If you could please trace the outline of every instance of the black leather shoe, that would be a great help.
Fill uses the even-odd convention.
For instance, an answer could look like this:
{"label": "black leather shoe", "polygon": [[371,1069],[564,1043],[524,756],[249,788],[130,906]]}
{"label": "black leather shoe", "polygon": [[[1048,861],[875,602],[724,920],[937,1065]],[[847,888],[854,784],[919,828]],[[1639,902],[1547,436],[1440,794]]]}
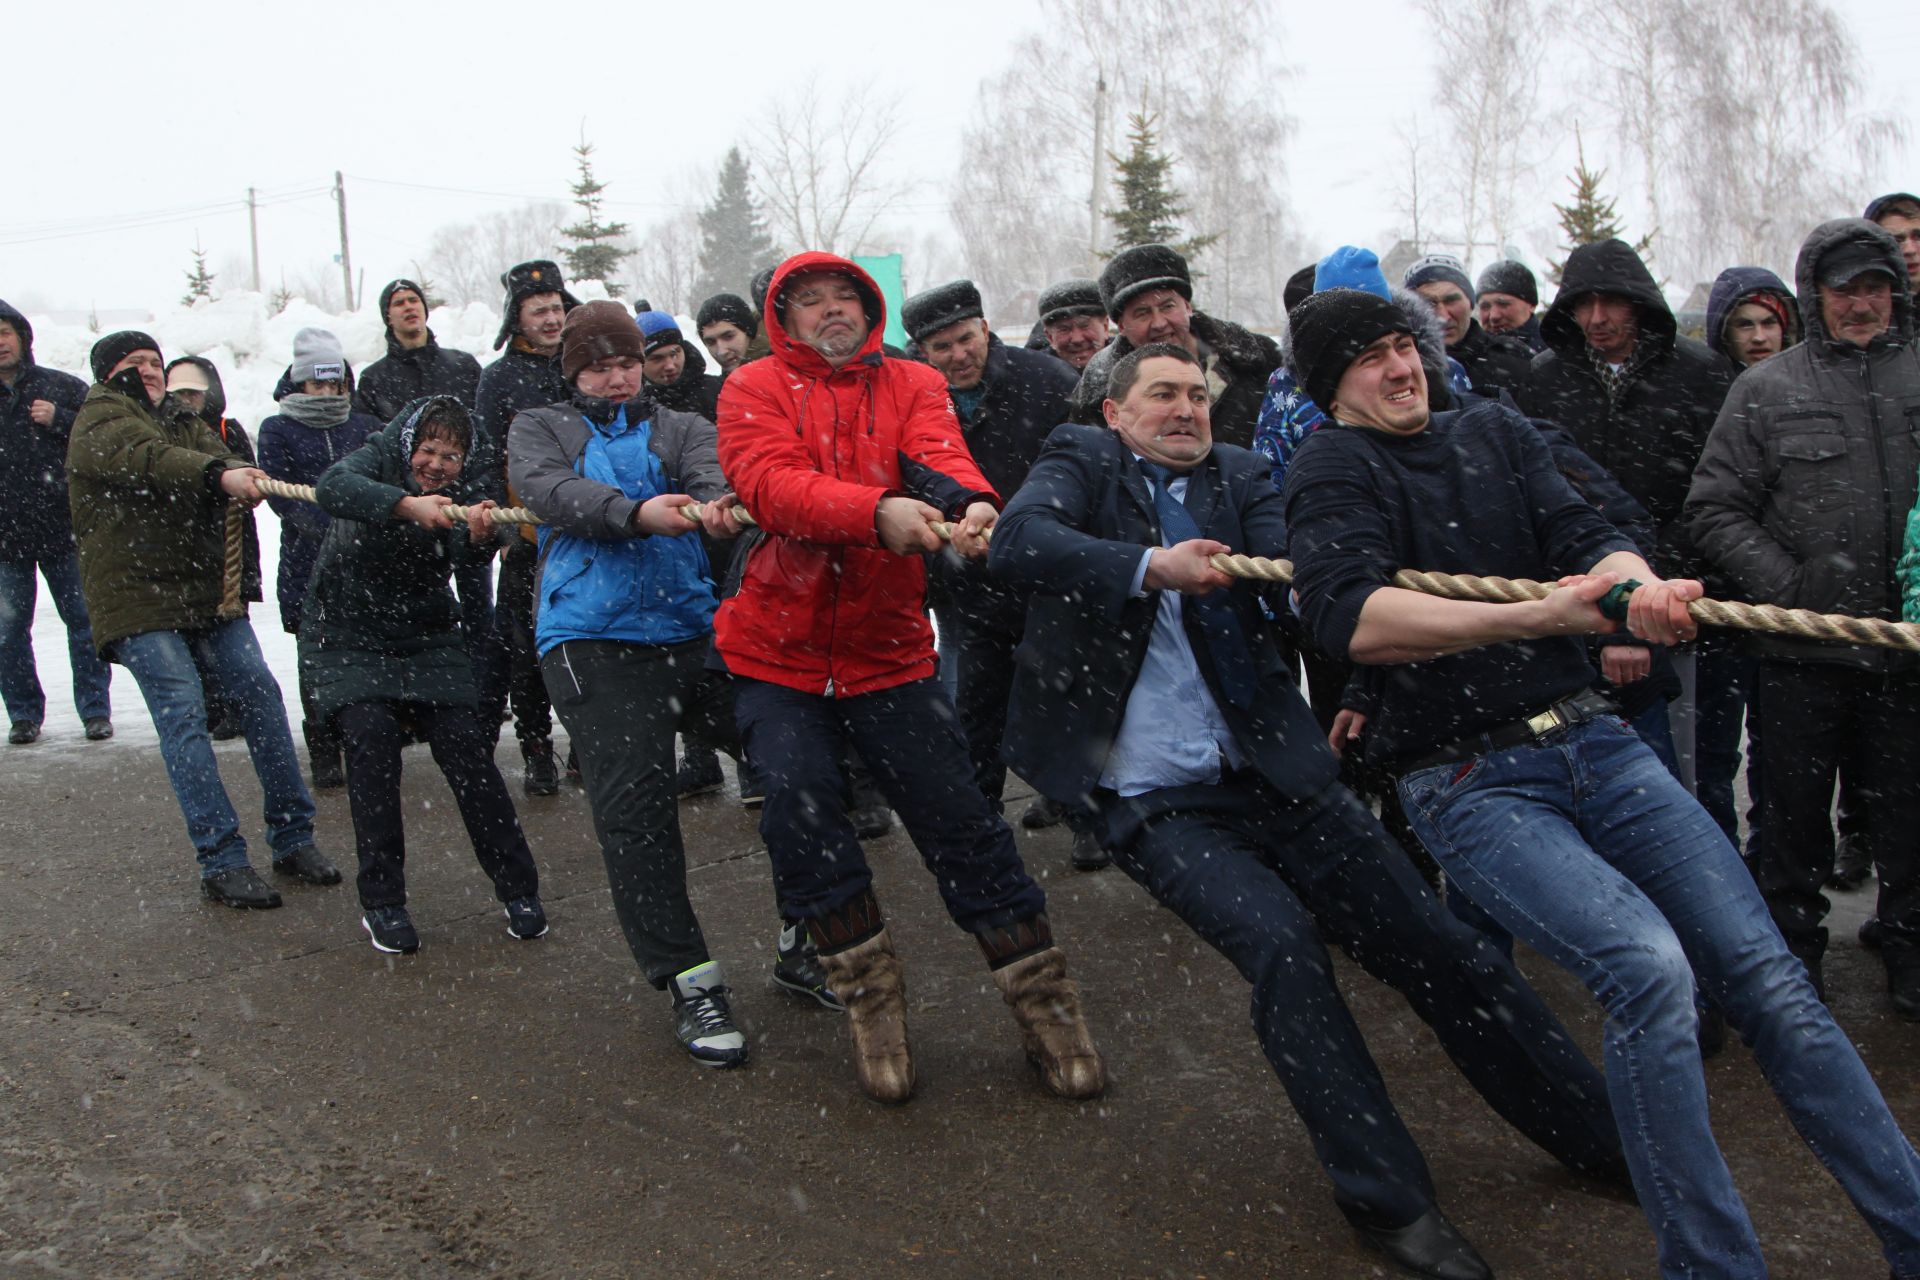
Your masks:
{"label": "black leather shoe", "polygon": [[339,884],[342,879],[341,873],[311,844],[297,850],[291,854],[273,861],[273,868],[278,874],[288,875],[308,884],[324,886]]}
{"label": "black leather shoe", "polygon": [[1355,1225],[1364,1241],[1410,1273],[1435,1280],[1491,1280],[1493,1271],[1472,1246],[1436,1207],[1410,1224],[1394,1230]]}
{"label": "black leather shoe", "polygon": [[13,721],[11,725],[7,741],[12,745],[28,745],[37,741],[41,733],[40,723],[31,721]]}
{"label": "black leather shoe", "polygon": [[263,881],[251,867],[244,866],[217,872],[201,880],[202,896],[219,904],[242,909],[268,909],[281,907],[282,900],[278,892]]}
{"label": "black leather shoe", "polygon": [[109,740],[115,735],[110,717],[100,716],[88,718],[84,721],[84,736],[87,741],[95,742]]}
{"label": "black leather shoe", "polygon": [[1071,856],[1072,865],[1076,871],[1097,871],[1105,868],[1110,864],[1111,856],[1095,834],[1088,830],[1074,832]]}

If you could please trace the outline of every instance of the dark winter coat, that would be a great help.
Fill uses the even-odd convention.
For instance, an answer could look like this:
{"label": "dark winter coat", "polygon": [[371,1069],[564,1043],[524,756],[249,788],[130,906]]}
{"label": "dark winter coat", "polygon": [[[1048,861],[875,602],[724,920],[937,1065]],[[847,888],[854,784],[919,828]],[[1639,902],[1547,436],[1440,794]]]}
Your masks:
{"label": "dark winter coat", "polygon": [[[1210,352],[1206,370],[1212,403],[1211,428],[1214,441],[1250,448],[1270,375],[1282,362],[1278,345],[1267,336],[1254,333],[1238,325],[1195,311],[1191,319],[1191,332]],[[1119,335],[1087,363],[1072,397],[1072,420],[1087,425],[1105,425],[1102,408],[1112,363],[1132,350],[1134,345]]]}
{"label": "dark winter coat", "polygon": [[774,354],[740,368],[724,385],[717,448],[726,477],[767,534],[747,560],[739,592],[721,604],[715,619],[716,647],[733,673],[818,695],[850,697],[934,676],[932,633],[924,612],[926,581],[921,559],[894,555],[881,546],[874,519],[882,498],[912,495],[956,519],[971,501],[996,501],[962,439],[945,381],[931,367],[881,354],[886,305],[873,278],[845,258],[811,251],[787,260],[772,279],[771,298],[792,275],[815,270],[842,271],[856,282],[873,321],[863,349],[838,368],[785,331],[776,308],[767,311],[763,325]]}
{"label": "dark winter coat", "polygon": [[[984,381],[985,391],[970,420],[961,420],[962,434],[978,468],[996,493],[1010,496],[1021,487],[1055,427],[1069,420],[1069,400],[1079,379],[1072,367],[1045,352],[1009,347],[990,334]],[[948,549],[933,558],[936,578],[953,603],[977,620],[1019,633],[1025,611],[1025,594],[988,577],[984,563],[964,560]]]}
{"label": "dark winter coat", "polygon": [[[1806,341],[1742,372],[1731,388],[1694,477],[1686,510],[1693,536],[1704,554],[1754,601],[1856,616],[1899,619],[1902,597],[1895,580],[1907,513],[1914,507],[1920,462],[1920,357],[1909,285],[1896,242],[1875,224],[1844,218],[1817,226],[1800,250],[1796,274]],[[1821,256],[1848,242],[1864,243],[1883,256],[1894,281],[1892,326],[1863,349],[1829,336],[1818,299],[1817,270]],[[1891,650],[1752,633],[1754,647],[1760,654],[1886,672],[1920,670],[1920,659]]]}
{"label": "dark winter coat", "polygon": [[692,343],[683,340],[681,344],[685,357],[682,374],[673,384],[662,386],[648,382],[647,387],[648,397],[660,407],[698,415],[713,423],[717,417],[718,398],[723,378],[706,373],[707,361]]}
{"label": "dark winter coat", "polygon": [[[432,401],[424,400],[327,470],[317,485],[319,504],[331,521],[312,572],[299,639],[299,660],[322,718],[357,702],[388,701],[471,707],[478,701],[473,673],[464,648],[460,607],[448,580],[455,564],[491,556],[491,547],[474,547],[463,524],[443,532],[429,531],[391,514],[399,499],[422,492],[409,474],[415,424]],[[482,485],[468,479],[470,468],[447,494],[463,505],[485,496]]]}
{"label": "dark winter coat", "polygon": [[[314,485],[331,466],[353,454],[384,427],[379,420],[365,413],[356,412],[334,427],[315,427],[281,413],[270,417],[261,424],[259,465],[269,476],[288,483]],[[310,576],[331,520],[321,506],[295,499],[269,495],[267,502],[282,521],[276,591],[283,628],[292,633],[300,632]]]}
{"label": "dark winter coat", "polygon": [[440,348],[429,329],[427,343],[420,348],[404,349],[389,332],[386,356],[368,365],[362,372],[355,396],[355,407],[389,424],[406,405],[421,397],[447,395],[473,409],[481,370],[477,359],[466,352]]}
{"label": "dark winter coat", "polygon": [[245,463],[195,414],[156,416],[131,369],[90,389],[75,422],[67,460],[68,484],[83,585],[97,651],[109,659],[117,640],[151,631],[203,629],[216,623],[224,593],[226,497],[219,487],[220,472]]}
{"label": "dark winter coat", "polygon": [[504,353],[481,373],[476,396],[475,426],[492,444],[493,466],[485,479],[490,496],[501,502],[507,500],[506,462],[509,429],[515,417],[523,411],[566,401],[573,394],[557,360],[522,347],[517,337]]}
{"label": "dark winter coat", "polygon": [[1447,348],[1447,354],[1460,363],[1465,370],[1475,392],[1492,398],[1503,390],[1515,394],[1528,378],[1534,353],[1521,338],[1489,333],[1475,320],[1470,320],[1468,331],[1457,344]]}
{"label": "dark winter coat", "polygon": [[1536,355],[1545,350],[1547,344],[1541,332],[1541,312],[1537,309],[1522,325],[1504,335],[1521,341],[1531,353]]}
{"label": "dark winter coat", "polygon": [[[1697,567],[1682,515],[1693,471],[1732,377],[1726,362],[1701,343],[1678,335],[1676,321],[1645,265],[1625,242],[1611,240],[1578,248],[1569,256],[1558,295],[1541,326],[1550,348],[1533,360],[1529,377],[1514,396],[1528,416],[1547,419],[1568,431],[1583,450],[1617,479],[1645,507],[1654,520],[1660,544],[1651,559],[1656,570],[1668,577],[1695,575]],[[1572,313],[1577,299],[1595,292],[1623,296],[1634,302],[1640,328],[1629,379],[1617,400],[1610,396]]]}
{"label": "dark winter coat", "polygon": [[[65,558],[73,549],[73,531],[69,511],[66,460],[70,436],[78,411],[87,394],[87,384],[77,377],[35,364],[32,352],[33,330],[22,313],[0,301],[0,322],[9,324],[21,335],[22,366],[12,386],[0,385],[0,560],[16,563]],[[31,404],[42,399],[54,405],[51,424],[35,425],[30,416]]]}
{"label": "dark winter coat", "polygon": [[[210,384],[199,415],[229,449],[239,456],[246,465],[257,465],[255,445],[241,423],[225,416],[226,400],[222,378],[212,362],[200,356],[183,356],[167,364],[168,372],[181,363],[192,364],[204,373]],[[244,557],[242,599],[251,602],[263,601],[263,576],[256,514],[249,510],[244,519]],[[161,414],[189,411],[173,404],[170,399],[162,403]]]}
{"label": "dark winter coat", "polygon": [[1737,373],[1740,366],[1726,339],[1725,330],[1727,321],[1738,306],[1761,293],[1774,293],[1784,304],[1789,317],[1783,345],[1789,348],[1802,340],[1802,331],[1798,304],[1792,292],[1775,273],[1761,267],[1737,266],[1723,270],[1714,282],[1709,296],[1704,340],[1709,347],[1732,363]]}

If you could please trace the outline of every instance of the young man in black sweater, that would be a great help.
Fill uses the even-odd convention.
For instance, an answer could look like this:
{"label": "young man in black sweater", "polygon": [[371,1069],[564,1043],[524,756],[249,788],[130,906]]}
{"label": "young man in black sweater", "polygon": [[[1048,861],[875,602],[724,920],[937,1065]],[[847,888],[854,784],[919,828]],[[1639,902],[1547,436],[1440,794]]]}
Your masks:
{"label": "young man in black sweater", "polygon": [[[1608,1082],[1635,1186],[1658,1240],[1663,1275],[1763,1276],[1767,1273],[1751,1223],[1712,1136],[1696,1038],[1694,977],[1744,1038],[1799,1129],[1843,1185],[1880,1239],[1896,1276],[1920,1276],[1920,1164],[1865,1068],[1773,927],[1752,880],[1718,826],[1589,686],[1595,677],[1579,637],[1614,631],[1620,616],[1635,635],[1665,645],[1694,633],[1685,604],[1702,593],[1697,581],[1664,582],[1558,475],[1546,446],[1521,416],[1495,403],[1433,416],[1428,409],[1424,374],[1402,313],[1374,296],[1338,289],[1304,302],[1291,319],[1295,376],[1330,420],[1298,452],[1286,484],[1286,515],[1302,613],[1326,652],[1384,667],[1366,750],[1394,765],[1410,823],[1454,883],[1512,933],[1583,980],[1607,1010]],[[1390,585],[1400,568],[1560,580],[1543,601],[1503,604],[1440,599]]]}

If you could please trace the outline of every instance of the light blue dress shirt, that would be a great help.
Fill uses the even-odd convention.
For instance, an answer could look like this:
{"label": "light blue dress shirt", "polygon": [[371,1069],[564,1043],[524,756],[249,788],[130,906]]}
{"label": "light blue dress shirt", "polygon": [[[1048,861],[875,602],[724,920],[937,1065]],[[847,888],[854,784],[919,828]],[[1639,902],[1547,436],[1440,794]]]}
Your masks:
{"label": "light blue dress shirt", "polygon": [[[1201,674],[1200,663],[1183,628],[1183,596],[1177,591],[1163,590],[1160,596],[1149,648],[1127,702],[1121,725],[1098,783],[1124,797],[1168,787],[1220,782],[1222,761],[1235,770],[1247,763]],[[1152,550],[1143,551],[1131,588],[1133,596],[1145,596],[1144,579]],[[1177,500],[1185,501],[1187,476],[1173,478],[1169,490]]]}

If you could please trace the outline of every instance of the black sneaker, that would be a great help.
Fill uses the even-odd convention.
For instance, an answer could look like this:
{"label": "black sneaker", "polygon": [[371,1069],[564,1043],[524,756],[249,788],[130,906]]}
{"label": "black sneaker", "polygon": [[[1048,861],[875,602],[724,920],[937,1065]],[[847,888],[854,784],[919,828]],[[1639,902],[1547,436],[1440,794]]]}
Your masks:
{"label": "black sneaker", "polygon": [[763,807],[765,798],[765,787],[763,781],[742,756],[736,763],[736,771],[740,800],[743,807],[750,810]]}
{"label": "black sneaker", "polygon": [[41,734],[41,726],[39,722],[21,720],[12,722],[7,741],[12,745],[28,745],[37,741]]}
{"label": "black sneaker", "polygon": [[1023,812],[1020,819],[1021,826],[1027,829],[1045,829],[1059,824],[1066,816],[1064,806],[1044,796],[1036,795]]}
{"label": "black sneaker", "polygon": [[825,972],[818,958],[817,949],[809,938],[804,925],[783,924],[779,937],[773,974],[774,982],[785,989],[814,1000],[827,1009],[844,1014],[845,1007],[827,985]]}
{"label": "black sneaker", "polygon": [[87,718],[84,722],[84,735],[86,740],[95,742],[109,740],[114,736],[114,729],[110,718],[105,716]]}
{"label": "black sneaker", "polygon": [[691,748],[681,757],[677,777],[677,795],[681,799],[707,794],[720,790],[724,783],[723,772],[716,751],[704,748]]}
{"label": "black sneaker", "polygon": [[692,1058],[706,1066],[729,1068],[743,1064],[748,1058],[747,1041],[732,1021],[722,971],[717,962],[709,961],[675,976],[672,980],[677,1037]]}
{"label": "black sneaker", "polygon": [[550,929],[541,900],[534,894],[508,901],[504,904],[510,935],[521,940],[532,940],[544,936]]}
{"label": "black sneaker", "polygon": [[312,845],[306,845],[283,857],[276,857],[271,865],[276,873],[288,875],[308,884],[320,886],[338,885],[342,879],[341,873]]}
{"label": "black sneaker", "polygon": [[523,789],[528,796],[553,796],[559,793],[559,774],[553,750],[550,741],[525,744],[523,751],[525,766],[523,778]]}
{"label": "black sneaker", "polygon": [[376,950],[388,954],[410,954],[419,951],[420,941],[405,906],[387,906],[368,909],[363,916],[362,925]]}
{"label": "black sneaker", "polygon": [[216,872],[202,879],[201,888],[204,898],[222,905],[244,909],[269,909],[281,907],[282,903],[279,893],[261,879],[249,865]]}

